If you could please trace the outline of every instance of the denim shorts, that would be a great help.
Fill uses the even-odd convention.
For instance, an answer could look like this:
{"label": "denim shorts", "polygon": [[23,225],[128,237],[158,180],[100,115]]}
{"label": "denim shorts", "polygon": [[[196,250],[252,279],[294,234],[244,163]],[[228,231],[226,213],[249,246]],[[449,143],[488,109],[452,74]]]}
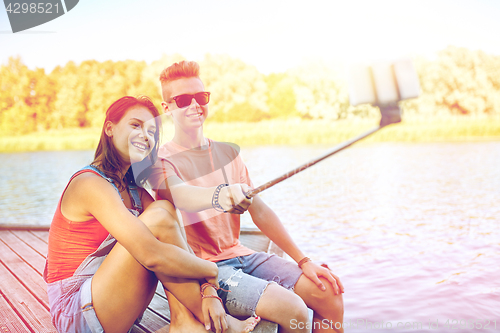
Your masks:
{"label": "denim shorts", "polygon": [[225,305],[227,312],[233,316],[238,317],[246,317],[255,315],[255,311],[258,302],[265,289],[269,284],[274,282],[292,291],[303,271],[294,263],[270,253],[258,252],[245,256],[241,256],[215,263],[219,266],[219,283],[221,288],[230,291],[219,290],[218,293]]}
{"label": "denim shorts", "polygon": [[[92,300],[91,285],[93,276],[117,241],[110,234],[94,253],[88,256],[77,269],[72,277],[47,284],[47,287],[50,309],[53,324],[59,333],[67,332],[88,333],[103,333],[104,329],[98,319],[93,306]],[[136,324],[140,322],[142,318],[142,313],[135,321]],[[46,278],[46,272],[44,272],[44,278]]]}
{"label": "denim shorts", "polygon": [[55,304],[51,309],[52,321],[58,332],[102,333],[104,331],[97,317],[92,305],[91,286],[92,277],[90,276],[82,282],[81,277],[77,279],[70,278],[55,282],[50,284],[47,289],[50,304]]}
{"label": "denim shorts", "polygon": [[[107,237],[94,253],[90,254],[80,265],[76,270],[74,276],[47,284],[47,290],[52,321],[55,327],[59,333],[67,332],[98,333],[104,332],[103,328],[98,319],[92,304],[91,284],[93,276],[116,243],[116,240],[110,235]],[[44,272],[44,278],[47,282],[47,263]]]}
{"label": "denim shorts", "polygon": [[[96,251],[88,256],[79,266],[72,277],[71,277],[47,284],[47,290],[52,321],[55,327],[59,333],[67,332],[98,333],[104,332],[103,328],[98,319],[92,304],[91,284],[92,278],[100,266],[116,243],[116,240],[109,234]],[[47,263],[44,272],[44,278],[47,282]]]}

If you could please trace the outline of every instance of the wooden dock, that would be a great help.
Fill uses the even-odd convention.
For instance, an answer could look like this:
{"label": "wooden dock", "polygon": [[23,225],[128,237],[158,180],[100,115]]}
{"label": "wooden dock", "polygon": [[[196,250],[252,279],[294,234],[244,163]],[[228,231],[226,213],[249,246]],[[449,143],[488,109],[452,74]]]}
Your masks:
{"label": "wooden dock", "polygon": [[[48,248],[48,227],[24,227],[0,226],[0,332],[31,332],[36,333],[57,332],[51,322],[46,285],[42,277]],[[132,333],[168,332],[170,319],[169,306],[163,290],[159,285],[156,294],[145,313],[140,324],[134,325]],[[270,251],[280,255],[283,253],[257,229],[243,229],[241,235],[241,240],[243,244],[257,251]],[[253,332],[262,333],[277,332],[277,325],[263,320]]]}

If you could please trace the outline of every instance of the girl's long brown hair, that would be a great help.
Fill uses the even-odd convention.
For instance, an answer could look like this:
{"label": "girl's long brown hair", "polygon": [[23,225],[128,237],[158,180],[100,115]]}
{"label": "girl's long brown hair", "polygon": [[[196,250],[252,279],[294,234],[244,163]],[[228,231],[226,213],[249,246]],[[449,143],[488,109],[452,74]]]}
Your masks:
{"label": "girl's long brown hair", "polygon": [[[149,159],[147,165],[153,165],[157,160],[159,145],[161,124],[159,112],[149,97],[141,95],[137,97],[127,96],[120,98],[111,105],[106,112],[106,116],[100,138],[92,164],[100,168],[105,173],[107,177],[112,179],[117,186],[122,192],[126,187],[125,180],[121,178],[120,171],[125,163],[120,156],[110,137],[105,133],[106,123],[108,121],[117,124],[131,107],[138,106],[143,106],[150,110],[155,119],[157,129],[155,133],[155,144],[147,158],[145,160]],[[146,179],[137,179],[142,184]]]}

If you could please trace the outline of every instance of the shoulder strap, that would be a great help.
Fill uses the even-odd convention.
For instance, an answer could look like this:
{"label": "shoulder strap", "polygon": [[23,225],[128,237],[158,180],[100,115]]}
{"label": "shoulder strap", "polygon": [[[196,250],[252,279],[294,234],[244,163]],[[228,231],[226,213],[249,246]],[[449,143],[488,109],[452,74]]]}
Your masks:
{"label": "shoulder strap", "polygon": [[[106,180],[113,186],[120,196],[121,199],[121,195],[120,192],[118,188],[114,183],[112,179],[108,177],[100,170],[96,167],[92,165],[87,165],[89,166],[86,166],[81,169],[72,176],[72,178],[77,175],[83,171],[90,170],[88,171],[93,171],[100,175],[102,178]],[[123,197],[122,200],[123,202]]]}
{"label": "shoulder strap", "polygon": [[[131,213],[137,217],[143,211],[139,193],[138,192],[138,187],[135,182],[132,174],[130,168],[126,175],[127,184],[133,206],[133,209],[128,209]],[[77,175],[83,171],[93,171],[98,174],[104,179],[108,181],[115,189],[118,193],[123,202],[123,199],[118,188],[114,183],[112,179],[108,177],[100,170],[96,166],[88,165],[80,170],[71,177],[73,177]]]}
{"label": "shoulder strap", "polygon": [[134,207],[134,209],[138,211],[141,214],[143,210],[141,201],[140,196],[138,191],[138,187],[133,176],[132,169],[131,167],[126,174],[126,179],[129,192],[130,196],[132,199],[132,203]]}

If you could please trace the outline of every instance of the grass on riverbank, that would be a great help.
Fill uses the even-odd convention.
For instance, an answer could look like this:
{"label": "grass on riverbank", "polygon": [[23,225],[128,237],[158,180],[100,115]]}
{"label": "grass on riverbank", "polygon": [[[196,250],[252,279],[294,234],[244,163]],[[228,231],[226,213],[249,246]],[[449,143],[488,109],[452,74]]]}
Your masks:
{"label": "grass on riverbank", "polygon": [[45,132],[37,132],[19,136],[12,136],[0,137],[0,152],[11,152],[61,150],[95,150],[100,136],[100,128],[70,128],[72,129],[53,130]]}
{"label": "grass on riverbank", "polygon": [[[206,136],[218,141],[233,142],[241,146],[264,145],[330,144],[335,144],[352,138],[377,125],[377,120],[348,120],[334,122],[320,121],[273,120],[254,123],[221,123],[207,122],[205,129]],[[444,118],[431,120],[415,119],[405,119],[402,123],[389,126],[367,138],[364,142],[378,142],[391,141],[414,142],[466,141],[485,140],[500,140],[500,119],[474,119]],[[95,150],[101,133],[99,128],[76,128],[34,133],[21,136],[0,137],[0,152],[11,152],[53,150]],[[173,126],[165,125],[165,138],[169,140],[172,136]]]}

